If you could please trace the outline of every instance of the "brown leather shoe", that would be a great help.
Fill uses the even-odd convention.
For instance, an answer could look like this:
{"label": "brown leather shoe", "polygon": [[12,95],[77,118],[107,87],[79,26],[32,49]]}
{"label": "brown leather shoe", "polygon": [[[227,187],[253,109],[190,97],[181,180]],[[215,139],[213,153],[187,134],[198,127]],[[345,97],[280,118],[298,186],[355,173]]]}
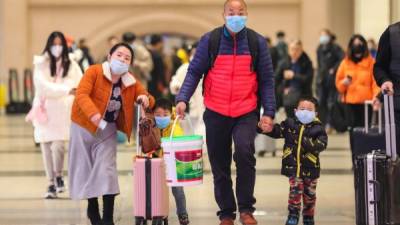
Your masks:
{"label": "brown leather shoe", "polygon": [[257,225],[258,223],[256,219],[254,218],[253,214],[249,212],[244,212],[246,213],[240,213],[240,222],[244,225]]}
{"label": "brown leather shoe", "polygon": [[234,225],[234,220],[230,218],[225,218],[220,221],[220,225]]}

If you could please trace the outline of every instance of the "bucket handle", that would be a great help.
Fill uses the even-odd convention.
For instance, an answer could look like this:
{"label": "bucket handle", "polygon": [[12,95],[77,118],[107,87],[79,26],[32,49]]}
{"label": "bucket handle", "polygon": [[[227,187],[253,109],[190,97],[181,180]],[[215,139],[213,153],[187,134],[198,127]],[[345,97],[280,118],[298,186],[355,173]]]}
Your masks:
{"label": "bucket handle", "polygon": [[[171,130],[170,139],[170,143],[172,146],[172,140],[174,131],[176,127],[176,125],[178,121],[179,120],[183,118],[179,115],[177,115],[175,119]],[[194,134],[194,130],[192,122],[189,115],[185,114],[185,116],[188,120],[190,128],[193,134]]]}

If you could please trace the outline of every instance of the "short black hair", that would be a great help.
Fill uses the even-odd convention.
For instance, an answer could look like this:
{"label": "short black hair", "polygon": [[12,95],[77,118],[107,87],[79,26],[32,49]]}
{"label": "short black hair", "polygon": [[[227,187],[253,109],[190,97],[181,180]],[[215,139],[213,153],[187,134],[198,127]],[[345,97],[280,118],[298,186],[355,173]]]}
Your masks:
{"label": "short black hair", "polygon": [[150,43],[151,45],[155,45],[161,42],[162,42],[162,36],[158,34],[155,34],[151,35],[150,39]]}
{"label": "short black hair", "polygon": [[173,103],[169,100],[165,98],[161,98],[157,100],[156,100],[154,109],[161,108],[167,110],[169,110],[171,113],[173,108]]}
{"label": "short black hair", "polygon": [[315,97],[314,97],[310,95],[308,95],[304,96],[300,97],[300,98],[297,103],[297,107],[298,107],[300,103],[304,101],[308,101],[314,104],[314,105],[316,109],[316,112],[319,106],[318,101]]}
{"label": "short black hair", "polygon": [[134,52],[130,45],[126,43],[119,43],[115,45],[110,49],[109,55],[111,55],[120,47],[124,47],[128,49],[130,51],[131,55],[131,60],[130,64],[132,64],[134,59]]}
{"label": "short black hair", "polygon": [[276,33],[276,37],[279,38],[284,38],[285,36],[285,32],[283,31],[279,31]]}
{"label": "short black hair", "polygon": [[122,36],[122,41],[126,43],[130,43],[136,40],[136,35],[134,33],[130,32],[125,32]]}

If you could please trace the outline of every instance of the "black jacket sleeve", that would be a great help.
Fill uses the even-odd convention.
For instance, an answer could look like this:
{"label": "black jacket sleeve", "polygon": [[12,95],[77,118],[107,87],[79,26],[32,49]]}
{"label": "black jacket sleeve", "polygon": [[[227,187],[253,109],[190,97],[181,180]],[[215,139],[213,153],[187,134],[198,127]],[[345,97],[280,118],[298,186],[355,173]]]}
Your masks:
{"label": "black jacket sleeve", "polygon": [[321,152],[326,149],[328,140],[327,134],[323,126],[322,125],[315,128],[317,128],[318,129],[313,137],[310,137],[304,136],[302,140],[302,144],[305,150],[312,153],[317,154]]}
{"label": "black jacket sleeve", "polygon": [[[272,131],[268,133],[262,133],[273,138],[284,138],[284,132],[285,128],[286,124],[285,126],[285,121],[284,121],[279,124],[275,124]],[[260,131],[262,130],[260,129],[259,129]]]}
{"label": "black jacket sleeve", "polygon": [[374,76],[378,86],[381,86],[384,82],[392,80],[391,79],[391,77],[389,73],[389,70],[391,58],[390,35],[389,28],[387,28],[381,36],[379,42],[378,50],[376,58],[376,62],[374,66]]}

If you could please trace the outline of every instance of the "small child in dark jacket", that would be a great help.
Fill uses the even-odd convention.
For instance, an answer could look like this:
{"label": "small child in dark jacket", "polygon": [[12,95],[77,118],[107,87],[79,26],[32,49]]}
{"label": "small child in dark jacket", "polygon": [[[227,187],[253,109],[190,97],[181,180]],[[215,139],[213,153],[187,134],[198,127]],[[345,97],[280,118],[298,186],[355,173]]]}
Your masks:
{"label": "small child in dark jacket", "polygon": [[[289,178],[290,189],[288,205],[289,214],[285,225],[297,225],[299,221],[299,216],[301,208],[301,198],[303,201],[303,225],[314,225],[314,212],[316,200],[316,190],[317,180],[320,175],[320,166],[319,153],[326,149],[327,145],[327,135],[323,125],[316,116],[317,100],[312,97],[303,97],[298,102],[295,112],[295,118],[288,118],[279,124],[275,124],[272,131],[264,134],[274,138],[285,138],[283,152],[281,173]],[[263,125],[259,123],[259,132],[266,130],[268,125]]]}

